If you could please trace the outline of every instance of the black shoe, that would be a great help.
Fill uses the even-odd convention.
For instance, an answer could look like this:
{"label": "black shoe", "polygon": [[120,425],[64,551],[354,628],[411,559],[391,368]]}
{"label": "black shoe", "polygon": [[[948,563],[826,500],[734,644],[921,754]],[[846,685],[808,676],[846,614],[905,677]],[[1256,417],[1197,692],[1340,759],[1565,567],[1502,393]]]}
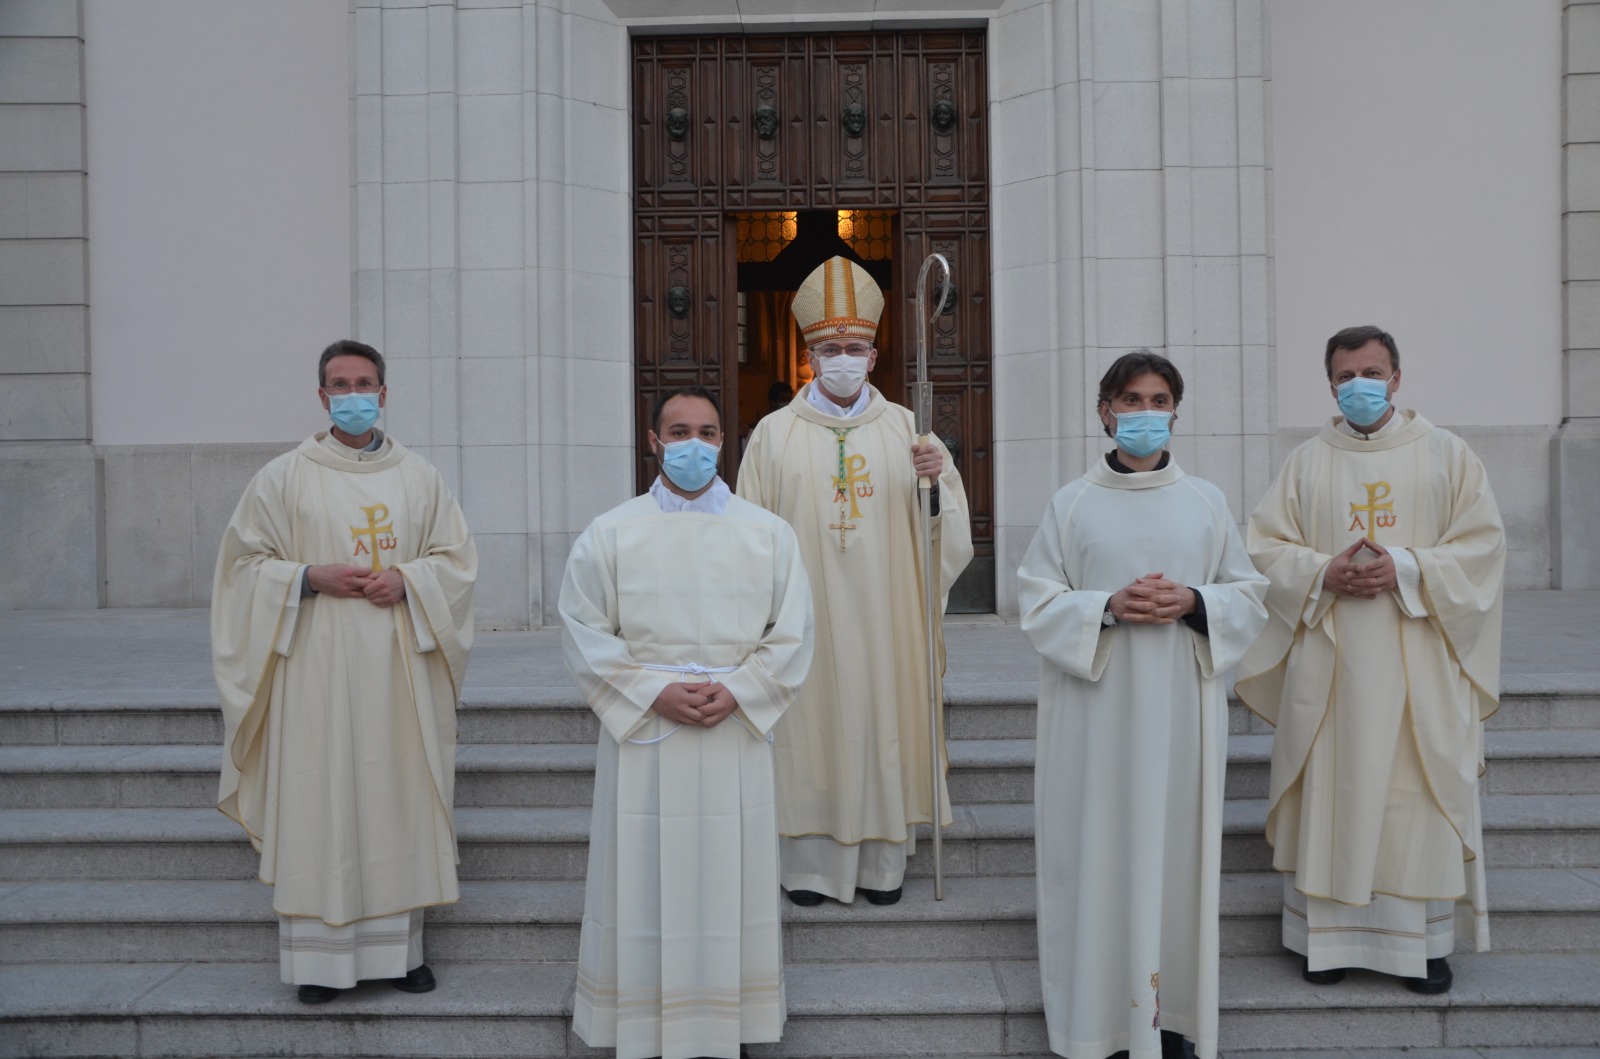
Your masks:
{"label": "black shoe", "polygon": [[886,906],[898,903],[902,896],[903,887],[897,887],[892,890],[876,890],[857,887],[857,892],[864,896],[869,903],[881,906]]}
{"label": "black shoe", "polygon": [[1346,977],[1346,969],[1340,968],[1313,971],[1309,969],[1309,961],[1303,958],[1302,969],[1302,977],[1308,982],[1319,985],[1328,985],[1340,983]]}
{"label": "black shoe", "polygon": [[1426,964],[1427,976],[1423,978],[1408,977],[1402,979],[1411,990],[1420,994],[1441,994],[1449,991],[1453,982],[1453,974],[1445,957],[1428,959]]}
{"label": "black shoe", "polygon": [[806,890],[787,890],[786,893],[791,902],[802,907],[813,907],[821,904],[826,896],[818,892]]}
{"label": "black shoe", "polygon": [[425,963],[407,972],[404,977],[389,979],[390,983],[398,989],[411,993],[424,993],[434,990],[436,986],[436,979]]}
{"label": "black shoe", "polygon": [[308,984],[298,985],[297,997],[300,1002],[306,1004],[318,1004],[327,1002],[338,996],[343,990],[338,988]]}
{"label": "black shoe", "polygon": [[1162,1059],[1195,1059],[1194,1045],[1180,1034],[1173,1031],[1160,1030],[1160,1038]]}

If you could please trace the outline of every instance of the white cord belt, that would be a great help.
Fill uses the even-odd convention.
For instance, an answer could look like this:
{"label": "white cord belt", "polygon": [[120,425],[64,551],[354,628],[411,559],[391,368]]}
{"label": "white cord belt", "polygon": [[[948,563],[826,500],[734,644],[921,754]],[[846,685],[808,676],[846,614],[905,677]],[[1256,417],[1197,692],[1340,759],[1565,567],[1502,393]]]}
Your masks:
{"label": "white cord belt", "polygon": [[[707,683],[717,683],[715,674],[723,674],[737,671],[738,666],[717,667],[707,667],[694,662],[684,665],[668,665],[644,663],[637,663],[641,668],[654,671],[673,672],[689,676],[708,676]],[[626,739],[631,745],[652,745],[661,743],[677,732],[682,725],[678,724],[664,734],[652,739]]]}

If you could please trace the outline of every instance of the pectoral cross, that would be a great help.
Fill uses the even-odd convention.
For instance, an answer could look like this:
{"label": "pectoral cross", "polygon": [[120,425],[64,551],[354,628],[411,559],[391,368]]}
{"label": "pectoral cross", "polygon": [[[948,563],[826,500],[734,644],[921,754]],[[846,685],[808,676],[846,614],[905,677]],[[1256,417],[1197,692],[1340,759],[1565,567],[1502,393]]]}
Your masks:
{"label": "pectoral cross", "polygon": [[857,529],[857,524],[853,522],[846,522],[845,515],[845,508],[841,505],[839,521],[828,525],[828,529],[837,529],[839,533],[839,546],[842,553],[846,548],[845,532]]}
{"label": "pectoral cross", "polygon": [[1361,505],[1351,502],[1350,506],[1352,518],[1351,530],[1363,528],[1360,512],[1365,512],[1368,517],[1365,527],[1367,540],[1375,540],[1375,530],[1380,521],[1378,517],[1379,511],[1388,514],[1381,522],[1386,527],[1394,525],[1395,521],[1393,501],[1387,499],[1391,492],[1390,484],[1386,480],[1374,483],[1363,483],[1367,493],[1367,504]]}
{"label": "pectoral cross", "polygon": [[367,549],[360,539],[367,536],[371,543],[371,568],[373,572],[381,572],[383,568],[380,562],[378,554],[380,544],[379,534],[393,535],[392,523],[378,524],[389,517],[389,511],[385,504],[359,508],[367,517],[369,524],[365,527],[351,527],[352,538],[357,541],[355,556]]}

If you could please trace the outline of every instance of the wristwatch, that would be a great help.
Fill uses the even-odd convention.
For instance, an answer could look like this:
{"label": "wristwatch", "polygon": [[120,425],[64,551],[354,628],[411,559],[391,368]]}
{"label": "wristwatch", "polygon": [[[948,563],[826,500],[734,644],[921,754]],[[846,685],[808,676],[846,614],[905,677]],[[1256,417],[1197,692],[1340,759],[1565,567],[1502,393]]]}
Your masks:
{"label": "wristwatch", "polygon": [[1102,627],[1109,627],[1113,626],[1118,622],[1111,609],[1111,603],[1109,598],[1102,616]]}

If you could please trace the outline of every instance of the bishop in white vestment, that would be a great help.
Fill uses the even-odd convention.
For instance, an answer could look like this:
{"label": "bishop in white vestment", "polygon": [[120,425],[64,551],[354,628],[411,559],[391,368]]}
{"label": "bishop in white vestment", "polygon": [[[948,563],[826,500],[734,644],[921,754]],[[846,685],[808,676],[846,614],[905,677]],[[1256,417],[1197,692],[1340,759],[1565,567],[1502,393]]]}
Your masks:
{"label": "bishop in white vestment", "polygon": [[930,739],[937,739],[943,759],[943,732],[930,733],[928,685],[917,475],[936,478],[934,546],[939,570],[936,613],[941,615],[949,589],[973,555],[965,493],[954,463],[938,438],[918,446],[911,413],[865,381],[877,354],[871,345],[884,299],[870,275],[844,258],[832,258],[807,278],[793,303],[818,377],[803,387],[788,406],[761,419],[752,434],[739,470],[739,495],[781,516],[794,528],[818,604],[816,657],[802,694],[777,728],[776,747],[783,885],[797,904],[816,904],[825,896],[851,903],[858,888],[875,904],[898,901],[917,823],[951,822],[941,765],[939,805],[933,806]]}
{"label": "bishop in white vestment", "polygon": [[476,550],[461,511],[433,467],[372,427],[384,394],[382,358],[371,347],[347,341],[328,348],[320,370],[335,426],[269,463],[252,479],[225,531],[216,568],[211,619],[215,671],[226,729],[218,807],[247,830],[280,917],[280,972],[307,1003],[323,1002],[360,979],[384,978],[413,993],[434,987],[422,957],[422,908],[458,900],[453,799],[457,701],[472,640]]}
{"label": "bishop in white vestment", "polygon": [[[778,1041],[785,1021],[771,731],[804,679],[811,656],[811,596],[793,532],[780,518],[734,496],[714,473],[721,424],[708,393],[691,390],[663,401],[651,439],[664,467],[650,491],[596,518],[569,555],[560,600],[566,662],[601,723],[574,1017],[575,1032],[592,1047],[614,1048],[621,1059],[739,1056],[741,1043]],[[710,436],[681,430],[688,415],[716,427]]]}
{"label": "bishop in white vestment", "polygon": [[1353,966],[1400,976],[1418,992],[1443,992],[1453,979],[1446,958],[1460,939],[1487,950],[1488,935],[1478,778],[1483,766],[1483,722],[1498,706],[1504,531],[1483,466],[1459,437],[1389,403],[1401,379],[1392,337],[1374,327],[1343,331],[1331,338],[1324,363],[1343,414],[1294,451],[1250,520],[1247,543],[1256,565],[1271,579],[1268,628],[1240,667],[1237,690],[1247,705],[1275,725],[1267,835],[1276,869],[1284,874],[1283,941],[1307,959],[1302,972],[1312,982],[1331,985]]}
{"label": "bishop in white vestment", "polygon": [[[1135,1059],[1181,1054],[1185,1037],[1201,1059],[1216,1056],[1220,860],[1227,739],[1225,673],[1242,656],[1264,623],[1266,582],[1251,565],[1221,490],[1184,472],[1162,447],[1182,390],[1182,378],[1165,358],[1140,350],[1117,361],[1102,382],[1101,418],[1117,420],[1117,447],[1053,497],[1018,572],[1021,627],[1042,658],[1035,775],[1039,957],[1050,1048],[1069,1059],[1102,1059],[1124,1050]],[[1143,438],[1129,432],[1133,423],[1156,424],[1156,432]]]}

